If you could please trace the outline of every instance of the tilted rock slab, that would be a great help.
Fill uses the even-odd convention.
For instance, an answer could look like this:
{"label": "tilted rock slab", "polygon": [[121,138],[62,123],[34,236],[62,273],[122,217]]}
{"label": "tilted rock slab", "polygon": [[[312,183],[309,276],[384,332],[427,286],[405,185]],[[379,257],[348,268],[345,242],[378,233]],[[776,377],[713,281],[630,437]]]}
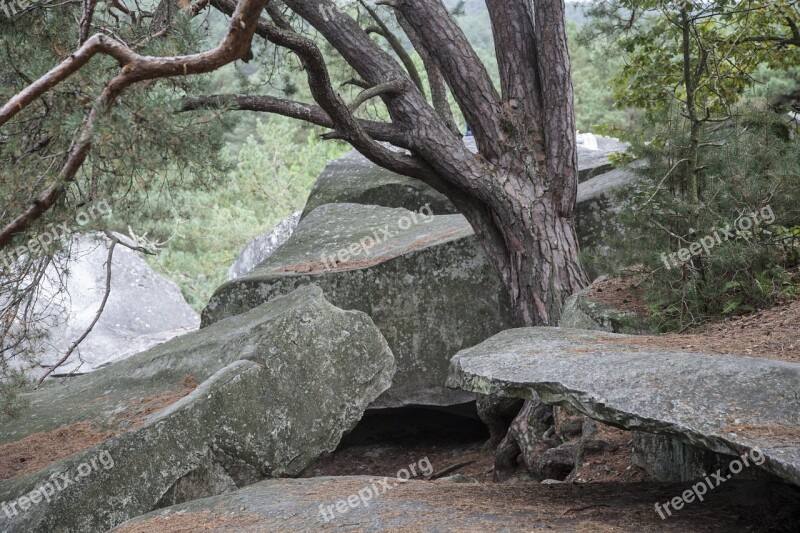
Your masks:
{"label": "tilted rock slab", "polygon": [[681,353],[650,347],[646,338],[607,333],[555,328],[521,328],[502,332],[479,345],[460,352],[452,359],[448,385],[477,393],[526,398],[537,398],[546,403],[571,407],[596,420],[625,429],[674,436],[691,445],[721,454],[740,455],[758,448],[767,458],[761,468],[789,482],[800,485],[800,364],[742,356]]}
{"label": "tilted rock slab", "polygon": [[[704,501],[690,504],[664,521],[654,510],[654,503],[667,501],[685,490],[685,485],[655,484],[598,483],[545,485],[537,483],[485,484],[413,480],[402,483],[397,480],[360,476],[266,480],[234,493],[194,501],[151,513],[121,525],[113,533],[172,533],[183,531],[306,533],[311,532],[415,532],[649,531],[704,531],[785,530],[792,525],[792,510],[800,501],[797,494],[782,494],[772,483],[728,483],[709,493]],[[202,530],[199,523],[211,527]]]}
{"label": "tilted rock slab", "polygon": [[420,180],[400,175],[377,166],[354,149],[344,156],[331,162],[324,170],[315,183],[301,217],[305,218],[315,209],[326,204],[349,203],[418,210],[427,204],[435,214],[454,214],[459,213],[446,197]]}
{"label": "tilted rock slab", "polygon": [[387,340],[397,361],[397,370],[392,387],[371,407],[380,408],[410,405],[453,406],[473,400],[475,396],[461,391],[448,390],[445,385],[449,360],[458,350],[474,345],[513,325],[512,313],[504,290],[467,221],[460,215],[425,216],[405,210],[353,204],[328,204],[317,209],[303,220],[290,239],[265,262],[248,275],[228,283],[219,288],[203,313],[203,326],[212,324],[223,318],[241,313],[303,285],[314,283],[321,286],[330,302],[343,309],[357,309],[370,315]]}
{"label": "tilted rock slab", "polygon": [[[76,423],[87,422],[99,432],[108,432],[114,436],[29,474],[0,481],[0,503],[4,512],[0,512],[0,531],[104,531],[126,520],[161,507],[229,491],[269,477],[298,475],[322,453],[335,450],[343,434],[356,426],[368,404],[389,387],[395,367],[393,357],[382,335],[363,312],[339,310],[326,301],[319,287],[310,286],[205,329],[171,341],[142,354],[63,384],[55,383],[27,396],[30,406],[19,419],[0,425],[0,445],[18,442],[61,427],[67,434]],[[76,482],[20,512],[19,500],[62,473]],[[148,411],[178,396],[188,380],[200,385],[165,409],[148,416]],[[89,465],[90,474],[80,479],[81,465]]]}

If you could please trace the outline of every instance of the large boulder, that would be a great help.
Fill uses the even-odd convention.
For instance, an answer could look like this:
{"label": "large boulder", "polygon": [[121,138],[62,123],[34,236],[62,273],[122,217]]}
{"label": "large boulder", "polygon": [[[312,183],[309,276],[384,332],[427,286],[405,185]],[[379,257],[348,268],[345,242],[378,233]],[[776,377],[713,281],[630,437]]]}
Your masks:
{"label": "large boulder", "polygon": [[[800,364],[742,356],[681,353],[657,347],[657,338],[555,328],[521,328],[505,331],[472,348],[462,351],[452,359],[448,385],[477,393],[539,399],[545,403],[569,407],[601,422],[625,429],[674,437],[694,447],[729,456],[730,473],[736,473],[732,462],[737,459],[740,469],[761,469],[791,483],[800,484],[800,412],[795,395],[800,388]],[[734,456],[747,456],[749,463],[745,466]]]}
{"label": "large boulder", "polygon": [[[559,322],[559,326],[563,328],[581,329],[630,334],[642,334],[653,333],[652,329],[645,318],[632,312],[618,310],[592,297],[592,287],[588,287],[569,297],[565,302]],[[603,279],[599,278],[595,283]]]}
{"label": "large boulder", "polygon": [[325,204],[342,203],[350,203],[399,208],[417,211],[427,204],[434,214],[454,214],[458,212],[446,197],[421,181],[394,173],[377,166],[358,152],[353,150],[341,158],[330,163],[316,181],[303,212],[302,218],[306,217],[317,208]]}
{"label": "large boulder", "polygon": [[579,184],[577,197],[576,226],[580,247],[584,249],[608,245],[612,236],[619,235],[621,230],[618,220],[618,216],[622,205],[617,199],[616,195],[620,191],[631,187],[637,180],[634,166],[624,167],[603,173]]}
{"label": "large boulder", "polygon": [[52,382],[40,390],[23,396],[30,405],[18,419],[0,424],[0,502],[5,502],[0,517],[0,531],[104,531],[130,518],[169,505],[226,492],[269,477],[298,475],[322,453],[333,451],[343,435],[357,424],[367,406],[389,387],[395,368],[394,359],[383,337],[367,316],[357,311],[343,311],[329,304],[318,287],[308,286],[195,333],[189,334],[113,365],[64,383]]}
{"label": "large boulder", "polygon": [[[116,246],[113,257],[110,295],[100,319],[70,359],[58,369],[58,375],[73,372],[88,372],[115,361],[121,360],[175,337],[199,329],[199,316],[185,301],[178,286],[156,273],[139,254],[123,246]],[[104,296],[106,285],[106,263],[110,241],[104,234],[73,235],[65,244],[65,251],[59,254],[43,276],[38,299],[35,304],[38,315],[45,321],[48,335],[34,350],[43,354],[39,363],[47,367],[61,359],[73,342],[80,338],[95,318]]]}
{"label": "large boulder", "polygon": [[420,213],[399,209],[351,204],[328,204],[316,209],[304,219],[290,239],[267,260],[248,275],[228,283],[218,289],[203,313],[203,325],[207,326],[227,317],[241,313],[303,285],[314,283],[319,285],[333,304],[344,309],[358,309],[370,315],[387,340],[396,358],[398,369],[393,385],[372,407],[379,408],[413,405],[430,406],[451,406],[472,401],[474,396],[462,391],[447,390],[445,383],[449,359],[459,350],[476,344],[513,324],[512,315],[505,291],[466,220],[460,215],[432,215],[427,210]]}
{"label": "large boulder", "polygon": [[479,484],[413,480],[402,482],[397,479],[377,479],[363,476],[269,480],[230,494],[194,501],[139,517],[115,529],[113,533],[174,533],[192,531],[228,532],[235,531],[296,533],[303,532],[492,532],[573,531],[660,531],[667,527],[676,531],[701,531],[788,530],[797,525],[798,496],[768,483],[729,483],[708,494],[704,501],[690,504],[662,519],[654,507],[656,502],[667,502],[687,489],[684,485],[602,483],[545,485],[534,483],[498,484]]}
{"label": "large boulder", "polygon": [[613,155],[626,152],[630,148],[628,144],[620,141],[619,139],[605,136],[594,136],[597,143],[597,150],[592,150],[580,145],[578,147],[579,182],[583,183],[595,177],[613,170],[614,166],[612,159]]}
{"label": "large boulder", "polygon": [[[330,163],[319,177],[311,192],[301,218],[305,218],[314,210],[322,205],[336,203],[352,203],[388,207],[403,208],[415,211],[426,205],[436,214],[457,214],[457,210],[445,196],[419,180],[403,176],[384,169],[375,165],[357,151],[353,150],[341,158]],[[610,156],[627,150],[628,145],[610,137],[595,137],[597,141],[597,150],[592,150],[582,146],[578,146],[579,181],[583,182],[601,174],[610,171],[613,167]],[[466,137],[464,141],[467,147],[474,152],[478,150],[473,137]]]}
{"label": "large boulder", "polygon": [[288,239],[296,228],[300,220],[300,211],[287,218],[263,235],[257,237],[249,242],[228,270],[226,280],[229,281],[245,275],[266,259],[280,246]]}

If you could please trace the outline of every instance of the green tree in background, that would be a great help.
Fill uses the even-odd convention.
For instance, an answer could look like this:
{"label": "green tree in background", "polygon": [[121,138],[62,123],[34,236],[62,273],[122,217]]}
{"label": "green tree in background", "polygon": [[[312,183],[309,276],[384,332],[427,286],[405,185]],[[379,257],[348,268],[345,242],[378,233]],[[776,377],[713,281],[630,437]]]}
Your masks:
{"label": "green tree in background", "polygon": [[308,192],[327,163],[345,153],[349,148],[343,143],[324,142],[319,137],[320,131],[282,117],[272,117],[255,123],[255,132],[246,138],[238,151],[232,146],[225,150],[223,158],[230,168],[224,175],[225,185],[204,190],[182,190],[168,202],[161,202],[158,207],[164,215],[152,218],[162,222],[158,224],[149,223],[157,239],[171,241],[157,257],[151,260],[157,270],[180,285],[189,303],[199,312],[205,306],[214,290],[225,281],[225,274],[239,252],[250,239],[264,232],[304,206]]}
{"label": "green tree in background", "polygon": [[[800,13],[796,2],[780,0],[705,1],[617,0],[600,4],[593,9],[594,24],[587,26],[589,32],[606,35],[625,55],[625,64],[615,81],[615,95],[620,105],[643,111],[637,131],[633,132],[634,150],[644,164],[637,169],[641,179],[631,197],[627,217],[629,231],[636,236],[620,246],[629,250],[629,263],[644,265],[655,313],[661,327],[681,329],[724,313],[741,312],[769,304],[796,289],[790,273],[796,268],[796,238],[799,164],[797,144],[781,108],[768,112],[763,88],[759,93],[759,77],[782,75],[791,87],[792,70],[800,63],[800,34],[797,29]],[[776,218],[716,247],[713,254],[706,253],[663,263],[658,255],[692,246],[697,240],[767,208]],[[632,243],[644,240],[657,245],[657,253],[632,249]]]}

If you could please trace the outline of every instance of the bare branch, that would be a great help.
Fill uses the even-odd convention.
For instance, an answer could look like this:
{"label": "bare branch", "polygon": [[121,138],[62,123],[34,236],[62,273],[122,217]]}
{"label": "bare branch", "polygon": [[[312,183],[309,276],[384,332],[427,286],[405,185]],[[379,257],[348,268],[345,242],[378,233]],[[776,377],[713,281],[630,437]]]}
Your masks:
{"label": "bare branch", "polygon": [[[323,127],[332,129],[336,127],[332,119],[321,107],[262,95],[251,95],[231,94],[227,95],[193,96],[182,100],[179,111],[184,112],[205,109],[219,109],[240,110],[271,113],[293,118]],[[379,141],[388,142],[399,147],[407,147],[407,133],[404,129],[397,125],[374,121],[358,120],[359,124],[363,127],[369,136]],[[341,138],[335,137],[325,136],[325,138]]]}
{"label": "bare branch", "polygon": [[82,335],[71,344],[65,354],[38,379],[36,386],[37,389],[44,381],[49,376],[60,367],[67,362],[67,361],[82,342],[86,339],[98,322],[102,315],[110,295],[111,289],[112,264],[114,251],[116,246],[120,241],[111,234],[112,239],[108,251],[106,261],[106,277],[104,294],[102,300],[94,318]]}
{"label": "bare branch", "polygon": [[[376,23],[378,31],[372,30],[381,35],[386,39],[405,67],[412,80],[423,95],[425,94],[424,85],[415,64],[410,56],[403,47],[400,41],[383,21],[375,10],[368,5],[365,0],[359,0],[360,3]],[[370,34],[370,27],[366,31]]]}
{"label": "bare branch", "polygon": [[355,112],[359,108],[365,103],[370,100],[377,97],[390,94],[396,94],[403,91],[404,87],[404,83],[399,80],[393,80],[388,82],[387,82],[365,90],[359,94],[349,106],[351,112]]}

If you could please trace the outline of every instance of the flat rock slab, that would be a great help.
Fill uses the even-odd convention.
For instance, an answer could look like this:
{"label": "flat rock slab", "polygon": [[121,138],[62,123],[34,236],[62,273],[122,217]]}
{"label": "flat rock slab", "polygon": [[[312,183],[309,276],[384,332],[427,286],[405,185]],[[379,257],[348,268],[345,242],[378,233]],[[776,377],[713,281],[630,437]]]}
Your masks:
{"label": "flat rock slab", "polygon": [[474,400],[473,394],[447,389],[445,385],[449,360],[459,350],[476,344],[514,324],[506,293],[467,221],[460,215],[430,215],[406,210],[355,204],[327,204],[315,210],[304,219],[288,241],[248,275],[225,284],[217,290],[203,313],[203,326],[246,311],[275,297],[310,283],[319,284],[330,302],[342,309],[355,309],[367,313],[384,335],[397,361],[397,370],[392,387],[371,407],[376,408],[399,407],[408,405],[453,406]]}
{"label": "flat rock slab", "polygon": [[572,407],[596,420],[625,429],[674,436],[689,444],[718,453],[738,456],[758,448],[766,459],[761,468],[789,482],[800,483],[800,364],[741,356],[680,353],[652,347],[653,340],[644,337],[556,328],[521,328],[502,332],[479,345],[460,352],[452,359],[448,385],[473,392],[525,398],[538,398],[547,403]]}
{"label": "flat rock slab", "polygon": [[[326,301],[319,287],[309,286],[203,330],[171,341],[129,359],[63,383],[55,382],[23,398],[31,403],[18,419],[0,424],[0,505],[0,531],[104,531],[132,517],[177,503],[230,491],[269,477],[298,475],[323,453],[335,450],[343,435],[355,427],[368,405],[389,387],[396,365],[384,338],[366,314],[340,310]],[[42,487],[51,487],[47,501],[36,495]],[[56,487],[51,486],[53,478],[71,480]]]}
{"label": "flat rock slab", "polygon": [[[655,503],[668,501],[685,490],[685,485],[667,484],[567,484],[547,485],[527,483],[515,484],[468,484],[464,483],[386,480],[393,487],[377,494],[369,488],[377,484],[374,477],[337,477],[266,481],[231,494],[190,502],[135,519],[115,529],[113,533],[173,533],[190,531],[299,532],[469,532],[598,531],[662,531],[723,532],[749,530],[785,530],[797,521],[791,510],[798,505],[797,494],[780,494],[770,485],[761,483],[743,484],[733,482],[718,489],[701,503],[696,501],[663,520],[655,511]],[[324,521],[319,506],[334,505],[354,495],[355,506],[343,505],[348,510]],[[359,490],[365,497],[366,505],[358,498]]]}

